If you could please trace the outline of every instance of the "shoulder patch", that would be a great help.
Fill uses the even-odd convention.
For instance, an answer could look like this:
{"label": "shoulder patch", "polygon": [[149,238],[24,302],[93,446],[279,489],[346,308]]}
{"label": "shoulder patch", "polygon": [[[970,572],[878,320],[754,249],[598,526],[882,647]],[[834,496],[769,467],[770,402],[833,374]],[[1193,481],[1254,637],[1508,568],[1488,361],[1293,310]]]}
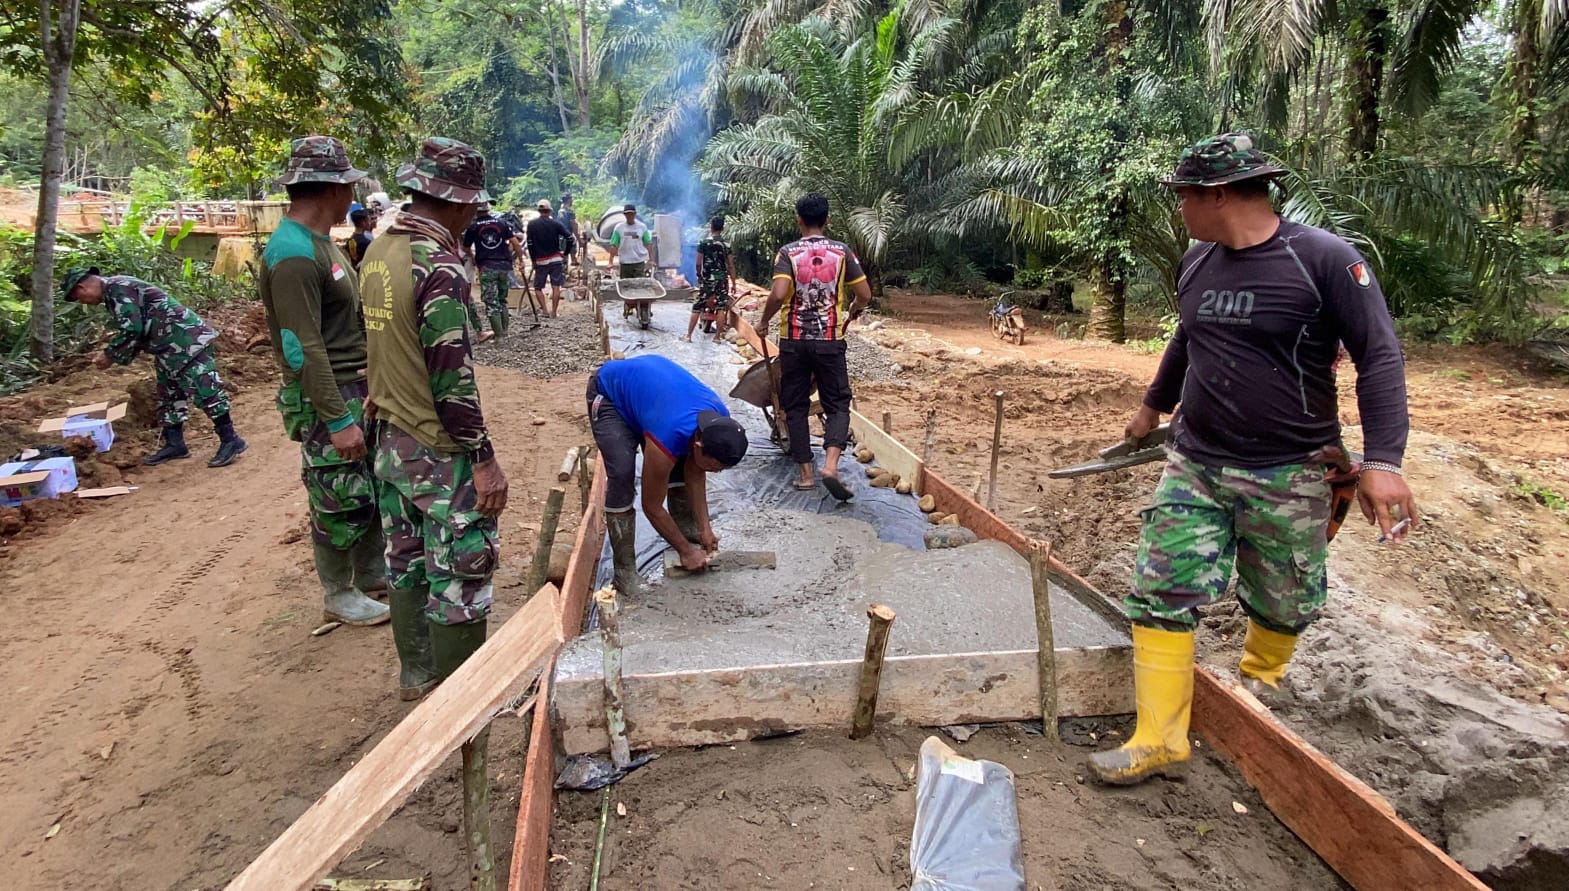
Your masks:
{"label": "shoulder patch", "polygon": [[1369,265],[1363,259],[1349,264],[1346,268],[1349,275],[1358,286],[1365,289],[1370,287],[1373,279]]}

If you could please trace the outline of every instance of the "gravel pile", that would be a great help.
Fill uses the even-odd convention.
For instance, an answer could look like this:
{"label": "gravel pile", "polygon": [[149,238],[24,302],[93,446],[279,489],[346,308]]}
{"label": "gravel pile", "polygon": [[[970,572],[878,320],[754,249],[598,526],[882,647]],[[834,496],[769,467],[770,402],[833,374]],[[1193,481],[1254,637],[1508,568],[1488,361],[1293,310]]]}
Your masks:
{"label": "gravel pile", "polygon": [[847,339],[847,364],[850,377],[853,381],[868,382],[894,381],[903,369],[895,360],[892,353],[883,347],[861,336],[852,333]]}
{"label": "gravel pile", "polygon": [[533,318],[526,307],[520,315],[514,310],[509,333],[503,338],[476,346],[475,359],[480,364],[515,369],[537,379],[588,372],[604,360],[593,315],[588,312],[569,312],[564,302],[560,318],[541,318],[542,328],[530,330]]}

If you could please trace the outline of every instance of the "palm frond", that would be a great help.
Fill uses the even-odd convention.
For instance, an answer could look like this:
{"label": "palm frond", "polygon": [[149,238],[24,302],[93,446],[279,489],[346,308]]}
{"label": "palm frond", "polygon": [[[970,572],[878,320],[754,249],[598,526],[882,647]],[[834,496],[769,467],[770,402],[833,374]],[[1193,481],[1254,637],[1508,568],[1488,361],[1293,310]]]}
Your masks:
{"label": "palm frond", "polygon": [[1452,69],[1459,56],[1464,31],[1483,5],[1479,0],[1423,0],[1412,13],[1401,44],[1395,53],[1390,71],[1389,87],[1391,102],[1395,109],[1414,118],[1423,113],[1437,97],[1444,77]]}

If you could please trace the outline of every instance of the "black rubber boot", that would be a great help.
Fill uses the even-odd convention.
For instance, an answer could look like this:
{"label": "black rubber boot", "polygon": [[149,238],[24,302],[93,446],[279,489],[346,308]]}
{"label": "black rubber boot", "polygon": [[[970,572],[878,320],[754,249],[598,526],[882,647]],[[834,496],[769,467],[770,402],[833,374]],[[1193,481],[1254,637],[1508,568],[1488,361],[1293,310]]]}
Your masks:
{"label": "black rubber boot", "polygon": [[482,619],[474,622],[452,625],[443,625],[432,622],[428,624],[436,676],[444,681],[485,642],[488,620]]}
{"label": "black rubber boot", "polygon": [[685,485],[669,488],[667,496],[667,508],[682,534],[691,543],[700,544],[701,540],[696,521]]}
{"label": "black rubber boot", "polygon": [[179,426],[163,427],[161,437],[163,444],[160,449],[145,458],[143,464],[149,466],[156,466],[171,460],[188,458],[190,454],[183,437],[183,427]]}
{"label": "black rubber boot", "polygon": [[400,699],[404,701],[417,700],[434,688],[439,682],[432,645],[431,625],[425,612],[429,592],[427,587],[411,590],[391,590],[388,595],[395,646],[400,661]]}
{"label": "black rubber boot", "polygon": [[608,535],[610,539],[614,568],[613,586],[623,598],[640,594],[641,580],[638,570],[635,540],[636,515],[633,510],[618,512],[607,512],[605,516]]}

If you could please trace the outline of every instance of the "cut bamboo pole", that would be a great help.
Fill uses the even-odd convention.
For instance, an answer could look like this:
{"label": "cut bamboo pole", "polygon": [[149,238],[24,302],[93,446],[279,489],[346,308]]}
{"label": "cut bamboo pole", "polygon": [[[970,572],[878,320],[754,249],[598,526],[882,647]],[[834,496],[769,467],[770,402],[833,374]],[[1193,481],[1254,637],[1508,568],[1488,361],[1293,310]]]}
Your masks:
{"label": "cut bamboo pole", "polygon": [[470,864],[470,891],[497,891],[497,877],[492,853],[488,775],[488,744],[489,726],[478,732],[474,738],[461,746],[462,773],[464,792],[463,820]]}
{"label": "cut bamboo pole", "polygon": [[1003,415],[1004,391],[998,389],[994,392],[995,414],[995,422],[990,464],[987,509],[995,512],[996,504],[997,479],[1000,445],[1003,426]]}
{"label": "cut bamboo pole", "polygon": [[891,434],[891,424],[892,414],[889,410],[882,413],[882,422],[881,427],[884,432]]}
{"label": "cut bamboo pole", "polygon": [[897,615],[892,609],[884,605],[874,604],[866,610],[870,623],[850,735],[850,739],[860,739],[870,734],[873,728],[882,670],[891,625]]}
{"label": "cut bamboo pole", "polygon": [[922,457],[922,464],[930,464],[932,453],[935,445],[937,418],[937,410],[933,408],[926,413],[926,432]]}
{"label": "cut bamboo pole", "polygon": [[578,462],[579,448],[573,447],[567,451],[558,472],[558,481],[562,482],[566,482],[570,480]]}
{"label": "cut bamboo pole", "polygon": [[611,349],[609,335],[609,327],[607,322],[601,320],[599,327],[600,333],[600,340],[603,355],[607,357],[611,356]]}
{"label": "cut bamboo pole", "polygon": [[1050,585],[1049,578],[1051,547],[1047,542],[1033,541],[1029,552],[1038,645],[1037,663],[1039,680],[1039,692],[1043,732],[1048,739],[1055,741],[1059,739],[1057,689],[1054,637],[1050,601]]}
{"label": "cut bamboo pole", "polygon": [[562,487],[553,487],[548,493],[532,563],[529,570],[526,591],[537,591],[545,582],[549,567],[551,552],[556,534],[565,493]]}
{"label": "cut bamboo pole", "polygon": [[607,586],[594,593],[594,599],[599,608],[599,619],[604,638],[603,649],[603,666],[607,727],[610,739],[611,761],[617,769],[625,770],[631,761],[622,700],[622,649],[619,631],[619,607],[614,588]]}
{"label": "cut bamboo pole", "polygon": [[580,496],[580,514],[586,516],[588,511],[588,506],[593,474],[595,445],[591,443],[581,448],[579,459],[580,467],[578,472]]}

